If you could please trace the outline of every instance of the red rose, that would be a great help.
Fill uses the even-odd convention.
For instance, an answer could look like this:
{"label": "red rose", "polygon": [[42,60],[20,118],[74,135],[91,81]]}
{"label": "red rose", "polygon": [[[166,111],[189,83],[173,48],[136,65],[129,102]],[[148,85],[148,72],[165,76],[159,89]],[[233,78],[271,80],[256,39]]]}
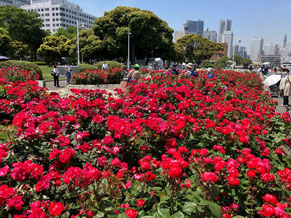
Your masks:
{"label": "red rose", "polygon": [[267,217],[271,217],[275,215],[275,211],[274,207],[270,206],[272,205],[264,204],[263,208],[261,208],[263,209],[259,211],[259,214]]}
{"label": "red rose", "polygon": [[265,201],[271,204],[275,204],[277,202],[277,198],[275,196],[268,194],[266,194],[263,198]]}
{"label": "red rose", "polygon": [[248,177],[251,179],[253,179],[255,177],[256,173],[256,171],[254,170],[249,170],[246,172]]}
{"label": "red rose", "polygon": [[204,182],[209,183],[216,183],[214,182],[218,181],[219,177],[216,175],[214,174],[216,173],[208,172],[203,172],[205,173],[201,174],[201,177]]}
{"label": "red rose", "polygon": [[144,205],[145,204],[145,200],[141,199],[138,199],[137,202],[137,207],[140,207]]}
{"label": "red rose", "polygon": [[111,166],[118,167],[122,166],[121,165],[121,161],[117,158],[113,159],[111,162]]}
{"label": "red rose", "polygon": [[235,186],[235,185],[239,185],[240,183],[238,179],[237,178],[233,176],[230,176],[226,179],[228,179],[229,184]]}
{"label": "red rose", "polygon": [[174,165],[170,167],[169,170],[168,175],[169,173],[170,177],[174,178],[178,178],[182,176],[182,168],[178,165]]}
{"label": "red rose", "polygon": [[50,214],[54,216],[58,216],[62,213],[64,209],[64,205],[61,204],[63,203],[57,202],[51,202],[50,207],[49,205],[49,210]]}
{"label": "red rose", "polygon": [[137,216],[137,212],[133,209],[127,209],[125,212],[128,217],[131,218],[136,218]]}

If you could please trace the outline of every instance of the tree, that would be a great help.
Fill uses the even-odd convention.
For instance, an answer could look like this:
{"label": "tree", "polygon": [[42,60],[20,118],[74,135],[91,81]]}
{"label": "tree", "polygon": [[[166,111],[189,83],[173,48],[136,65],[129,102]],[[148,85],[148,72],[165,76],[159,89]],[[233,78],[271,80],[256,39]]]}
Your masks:
{"label": "tree", "polygon": [[[91,62],[92,59],[101,59],[103,58],[102,53],[103,48],[103,44],[99,37],[95,35],[94,34],[92,29],[88,29],[80,32],[79,40],[80,46],[80,53],[86,62]],[[75,36],[72,40],[71,47],[69,52],[70,56],[75,57],[77,56],[77,37]]]}
{"label": "tree", "polygon": [[224,68],[231,65],[232,60],[229,58],[225,56],[220,58],[214,63],[214,67],[217,68]]}
{"label": "tree", "polygon": [[163,59],[167,59],[170,52],[173,52],[174,47],[172,42],[173,38],[173,31],[166,22],[157,17],[153,12],[137,8],[125,7],[118,7],[113,10],[104,13],[104,16],[97,19],[93,27],[94,34],[102,41],[102,54],[105,59],[118,59],[122,61],[126,60],[127,56],[128,42],[127,44],[129,30],[131,33],[130,39],[131,43],[131,62],[135,63],[135,56],[139,59],[143,59],[146,57],[160,57]]}
{"label": "tree", "polygon": [[210,58],[219,51],[223,49],[222,45],[218,43],[213,42],[197,34],[191,34],[183,37],[177,41],[178,46],[182,49],[187,62],[193,62],[199,65],[205,60]]}
{"label": "tree", "polygon": [[12,39],[23,43],[28,45],[31,52],[34,57],[37,50],[42,42],[43,37],[46,35],[45,31],[41,29],[42,27],[42,22],[39,16],[36,12],[27,12],[20,8],[8,6],[0,7],[0,27],[4,28],[8,31],[9,35]]}
{"label": "tree", "polygon": [[69,52],[71,41],[67,37],[63,36],[58,37],[56,36],[48,36],[44,38],[44,42],[43,43],[37,51],[38,54],[45,59],[47,63],[51,63],[53,62],[60,61],[62,57],[67,57],[69,56]]}
{"label": "tree", "polygon": [[11,52],[12,48],[11,44],[12,40],[10,36],[8,35],[8,31],[3,28],[0,28],[0,55],[2,55],[6,56]]}
{"label": "tree", "polygon": [[61,36],[61,35],[65,36],[69,39],[71,39],[77,35],[77,27],[69,26],[71,27],[65,28],[67,29],[59,28],[57,31],[54,35],[55,36]]}
{"label": "tree", "polygon": [[246,63],[248,63],[248,65],[252,64],[252,61],[249,59],[241,57],[242,56],[235,55],[234,57],[234,61],[236,64],[237,65],[241,65],[241,66],[245,64]]}

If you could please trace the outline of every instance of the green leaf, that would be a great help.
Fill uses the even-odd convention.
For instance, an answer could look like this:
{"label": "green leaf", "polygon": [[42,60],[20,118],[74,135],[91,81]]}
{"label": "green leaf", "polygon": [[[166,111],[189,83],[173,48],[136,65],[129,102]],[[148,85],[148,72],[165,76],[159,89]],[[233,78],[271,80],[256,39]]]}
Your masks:
{"label": "green leaf", "polygon": [[171,218],[184,218],[185,217],[183,213],[180,211],[176,212],[173,216],[172,214]]}
{"label": "green leaf", "polygon": [[105,216],[104,212],[98,211],[98,213],[94,216],[99,217],[100,217],[100,218]]}
{"label": "green leaf", "polygon": [[197,206],[198,205],[192,202],[186,202],[183,207],[183,212],[188,213],[192,213],[195,209]]}
{"label": "green leaf", "polygon": [[245,218],[245,217],[238,215],[236,216],[232,217],[234,218]]}
{"label": "green leaf", "polygon": [[161,208],[158,209],[158,214],[162,216],[163,217],[170,217],[170,213],[169,209]]}
{"label": "green leaf", "polygon": [[209,207],[211,211],[211,212],[215,217],[220,218],[221,218],[222,214],[221,207],[217,204],[213,202],[210,202]]}
{"label": "green leaf", "polygon": [[121,213],[120,215],[119,213],[117,217],[120,218],[128,218],[128,217],[125,213]]}

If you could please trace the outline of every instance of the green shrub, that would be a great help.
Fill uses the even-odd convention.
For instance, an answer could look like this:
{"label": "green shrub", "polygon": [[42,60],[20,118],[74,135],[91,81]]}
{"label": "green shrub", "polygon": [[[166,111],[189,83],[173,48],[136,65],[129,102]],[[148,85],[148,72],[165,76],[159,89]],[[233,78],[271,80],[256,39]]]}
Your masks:
{"label": "green shrub", "polygon": [[[103,66],[104,61],[100,62],[99,61],[96,65],[84,64],[79,65],[79,72],[82,72],[86,70],[98,70],[102,69],[102,64]],[[112,61],[106,61],[107,65],[108,63],[109,69],[113,68],[117,68],[122,67],[122,64],[118,62]]]}
{"label": "green shrub", "polygon": [[35,63],[33,64],[40,65],[46,65],[46,62],[44,61],[36,61],[32,63]]}
{"label": "green shrub", "polygon": [[10,67],[19,67],[19,68],[24,70],[31,71],[35,74],[37,74],[39,75],[39,79],[42,80],[43,78],[42,72],[40,68],[34,63],[27,61],[20,61],[14,60],[10,60],[8,61],[0,62],[0,68],[7,69]]}

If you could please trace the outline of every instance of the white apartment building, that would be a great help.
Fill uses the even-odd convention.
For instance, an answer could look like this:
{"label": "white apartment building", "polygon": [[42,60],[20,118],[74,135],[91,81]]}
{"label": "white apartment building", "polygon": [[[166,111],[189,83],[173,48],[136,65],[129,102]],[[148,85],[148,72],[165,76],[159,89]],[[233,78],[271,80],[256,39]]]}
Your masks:
{"label": "white apartment building", "polygon": [[83,12],[83,10],[78,5],[71,3],[66,0],[30,0],[30,5],[24,5],[20,7],[27,11],[33,11],[38,13],[43,22],[43,30],[49,30],[52,34],[56,33],[59,28],[65,29],[71,26],[77,26],[77,21],[79,21],[79,25],[83,24],[81,25],[86,29],[93,27],[94,22],[97,17],[91,15]]}
{"label": "white apartment building", "polygon": [[227,52],[227,57],[231,58],[233,55],[233,32],[231,31],[224,31],[224,33],[222,35],[222,43],[227,43],[228,46],[226,47],[228,47]]}
{"label": "white apartment building", "polygon": [[264,55],[278,55],[278,51],[280,49],[278,48],[278,44],[270,43],[265,43],[264,46]]}
{"label": "white apartment building", "polygon": [[174,42],[177,43],[178,39],[179,39],[186,35],[185,31],[175,31],[174,34]]}
{"label": "white apartment building", "polygon": [[263,48],[264,40],[262,38],[258,38],[254,37],[251,41],[251,48],[250,57],[253,62],[257,62],[258,60],[258,56],[263,55]]}
{"label": "white apartment building", "polygon": [[11,6],[20,7],[22,5],[26,5],[30,3],[30,0],[0,0],[0,6]]}
{"label": "white apartment building", "polygon": [[206,38],[211,41],[216,42],[217,42],[217,32],[215,31],[209,31],[207,28],[207,30],[203,32],[203,37]]}

